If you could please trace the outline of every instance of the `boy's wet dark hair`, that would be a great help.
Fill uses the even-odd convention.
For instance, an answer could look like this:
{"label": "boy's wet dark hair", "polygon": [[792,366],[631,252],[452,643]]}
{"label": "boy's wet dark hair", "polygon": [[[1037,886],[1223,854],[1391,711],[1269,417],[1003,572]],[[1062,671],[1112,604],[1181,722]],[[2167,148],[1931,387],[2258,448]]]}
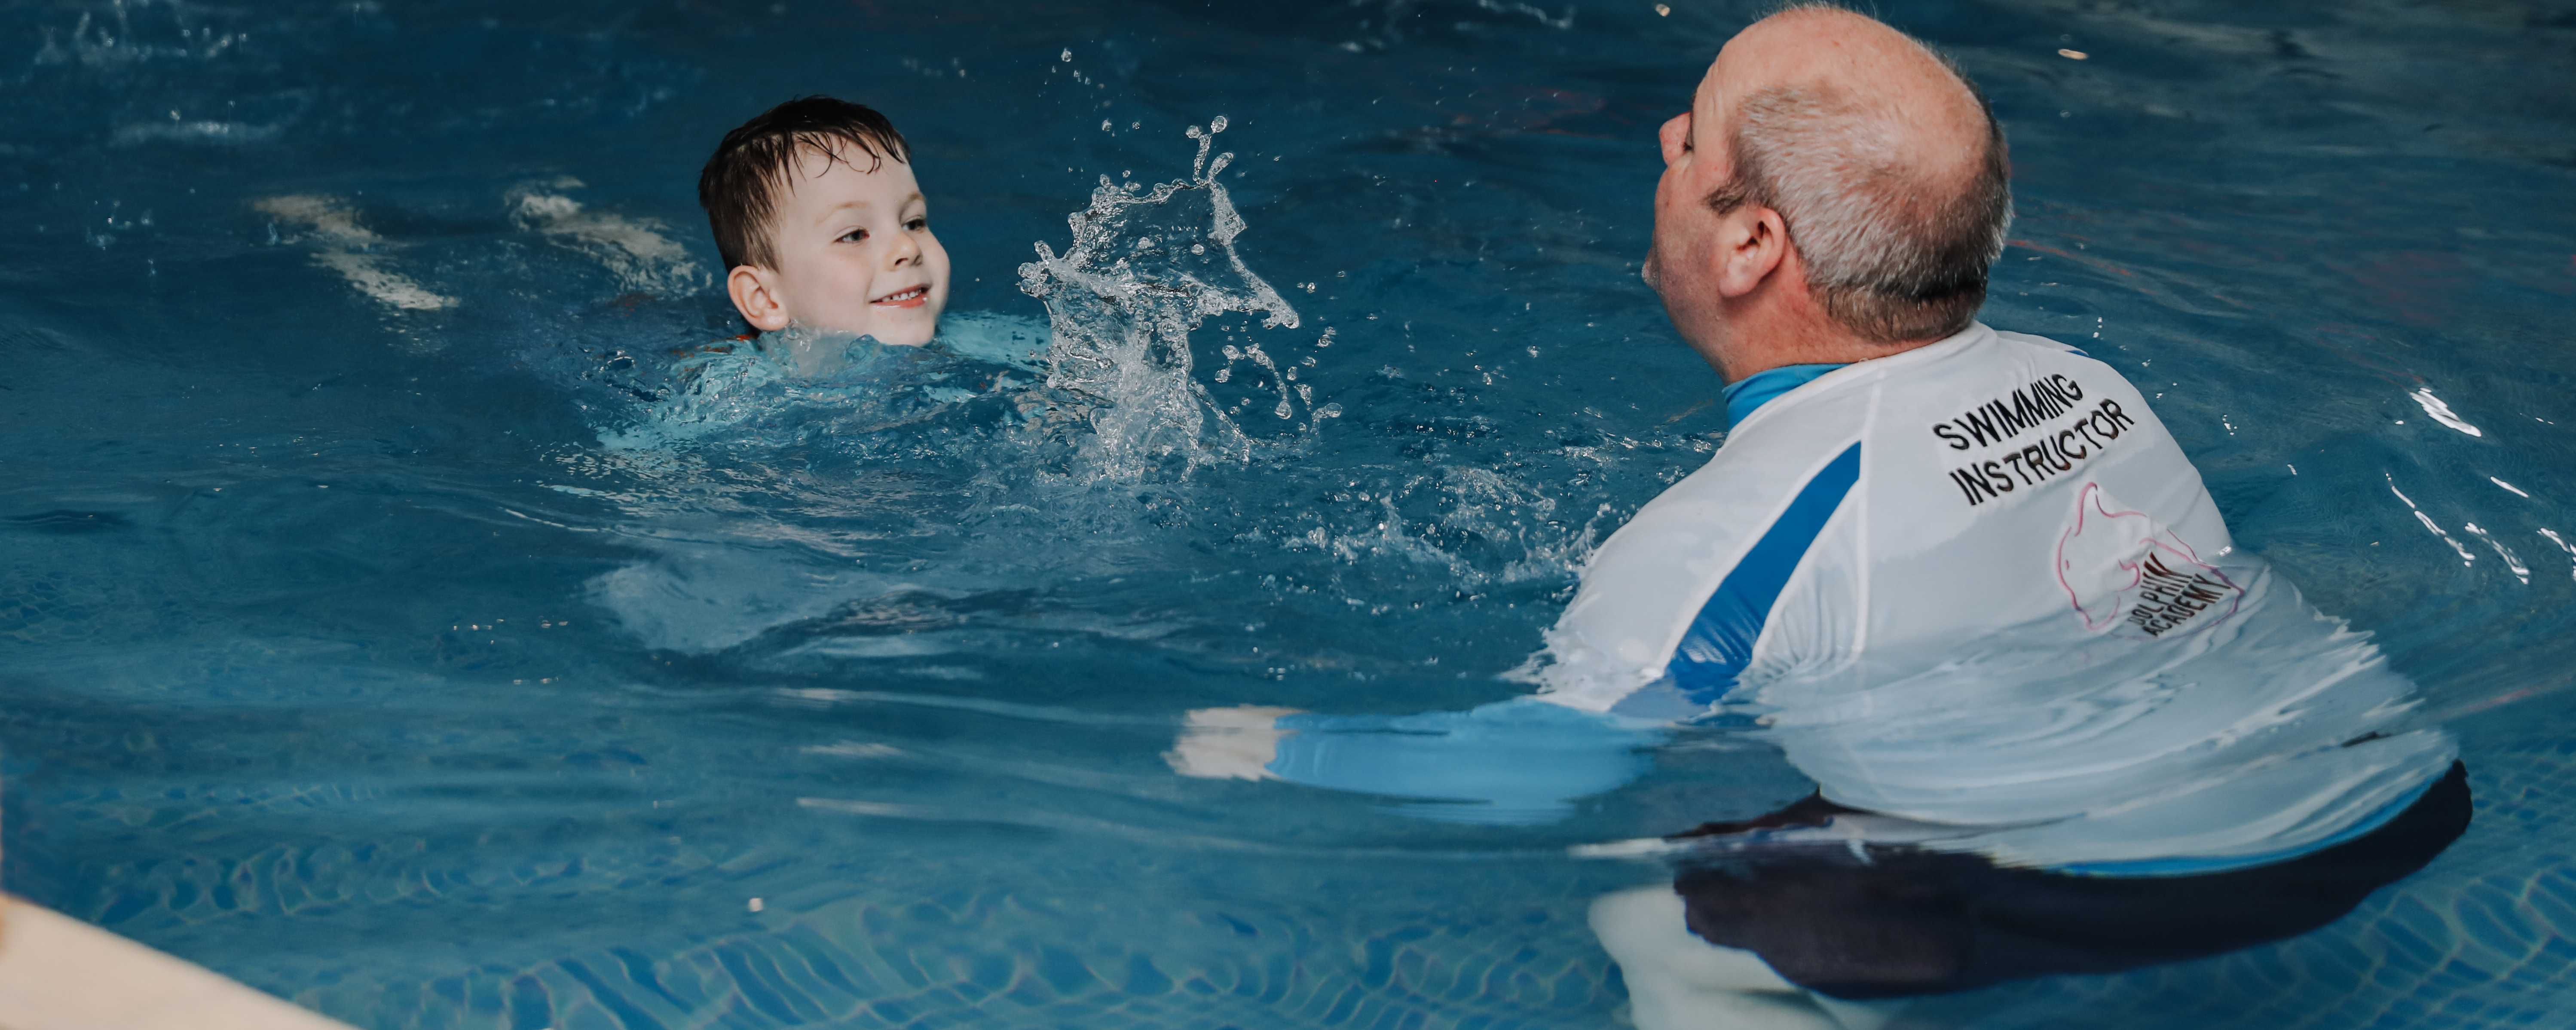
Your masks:
{"label": "boy's wet dark hair", "polygon": [[900,162],[909,162],[909,146],[887,118],[869,107],[815,94],[781,103],[727,133],[702,171],[698,192],[726,270],[746,264],[775,268],[771,221],[801,154],[807,150],[848,164],[850,150],[867,155],[873,173],[888,155]]}

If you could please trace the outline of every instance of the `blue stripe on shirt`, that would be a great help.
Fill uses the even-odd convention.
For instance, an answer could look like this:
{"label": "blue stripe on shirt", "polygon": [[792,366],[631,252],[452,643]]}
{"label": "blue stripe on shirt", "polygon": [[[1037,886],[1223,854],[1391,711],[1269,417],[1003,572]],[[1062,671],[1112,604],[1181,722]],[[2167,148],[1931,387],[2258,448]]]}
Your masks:
{"label": "blue stripe on shirt", "polygon": [[1769,615],[1797,567],[1856,482],[1860,465],[1860,444],[1854,442],[1806,483],[1778,518],[1724,578],[1692,622],[1666,671],[1686,697],[1699,704],[1714,703],[1732,688],[1748,663]]}

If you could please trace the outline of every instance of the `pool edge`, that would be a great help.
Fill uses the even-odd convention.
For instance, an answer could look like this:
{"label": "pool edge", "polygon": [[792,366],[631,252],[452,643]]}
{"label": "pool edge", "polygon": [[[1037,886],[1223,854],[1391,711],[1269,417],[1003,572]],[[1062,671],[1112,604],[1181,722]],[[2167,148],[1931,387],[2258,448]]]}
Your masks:
{"label": "pool edge", "polygon": [[0,1030],[274,1030],[352,1030],[346,1025],[256,990],[204,968],[11,895],[0,895]]}

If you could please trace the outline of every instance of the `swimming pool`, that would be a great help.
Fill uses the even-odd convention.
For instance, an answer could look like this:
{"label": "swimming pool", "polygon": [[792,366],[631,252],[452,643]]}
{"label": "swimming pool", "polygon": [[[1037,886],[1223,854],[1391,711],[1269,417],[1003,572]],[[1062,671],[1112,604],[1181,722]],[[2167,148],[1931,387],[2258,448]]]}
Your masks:
{"label": "swimming pool", "polygon": [[[1708,730],[1666,748],[1649,778],[1542,828],[1425,821],[1364,797],[1173,776],[1161,760],[1186,709],[1250,702],[1359,713],[1459,708],[1505,697],[1592,544],[1722,440],[1714,382],[1635,278],[1656,166],[1650,135],[1752,6],[1390,1],[1319,5],[703,4],[61,4],[0,10],[0,293],[8,438],[0,486],[0,759],[7,888],[361,1026],[1609,1026],[1624,990],[1582,920],[1589,899],[1658,874],[1567,850],[1765,810],[1807,789],[1776,757]],[[2576,307],[2576,115],[2568,6],[2059,4],[1896,4],[1889,19],[1955,52],[2008,122],[2022,215],[1986,320],[2084,345],[2154,395],[2246,546],[2377,639],[2461,736],[2481,814],[2450,854],[2329,930],[2276,947],[2129,975],[2042,981],[1941,1000],[1913,1018],[1974,1027],[2478,1027],[2576,1024],[2576,744],[2568,614],[2576,583],[2567,315]],[[878,104],[908,133],[956,274],[958,356],[805,385],[672,355],[731,333],[690,189],[715,136],[768,103],[813,90]],[[1186,181],[1216,116],[1243,266],[1297,315],[1215,314],[1189,332],[1190,372],[1110,389],[1117,410],[1162,412],[1113,435],[1021,388],[1045,323],[1020,274],[1101,183]]]}

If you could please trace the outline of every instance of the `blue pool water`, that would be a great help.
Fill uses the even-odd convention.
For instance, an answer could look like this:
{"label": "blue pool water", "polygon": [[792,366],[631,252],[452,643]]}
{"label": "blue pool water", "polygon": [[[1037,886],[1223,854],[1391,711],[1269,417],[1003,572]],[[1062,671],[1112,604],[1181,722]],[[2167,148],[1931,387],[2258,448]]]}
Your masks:
{"label": "blue pool water", "polygon": [[[1808,789],[1774,754],[1709,730],[1666,745],[1647,779],[1535,828],[1423,820],[1373,798],[1173,775],[1162,758],[1189,709],[1249,703],[1359,713],[1456,709],[1508,697],[1590,546],[1722,440],[1717,387],[1637,280],[1660,123],[1754,5],[1387,0],[1290,4],[781,3],[59,3],[0,5],[0,658],[0,884],[362,1027],[1597,1027],[1615,1024],[1625,989],[1582,921],[1589,899],[1662,873],[1567,850],[1762,812]],[[2313,936],[2195,964],[1999,987],[1922,1006],[1923,1025],[2310,1028],[2576,1026],[2576,562],[2576,88],[2576,5],[1922,0],[1883,13],[1956,55],[2008,123],[2021,215],[1986,320],[2084,345],[2142,386],[2201,467],[2242,544],[2377,640],[2463,741],[2479,820],[2434,866]],[[818,90],[879,105],[906,130],[957,274],[948,348],[798,382],[696,347],[734,332],[693,199],[695,169],[723,130],[778,99]],[[1278,295],[1151,338],[1160,364],[1074,392],[1041,388],[1046,320],[1020,265],[1067,250],[1100,182],[1185,183],[1216,116],[1243,275],[1214,288]],[[1201,188],[1121,228],[1142,235],[1216,218]]]}

